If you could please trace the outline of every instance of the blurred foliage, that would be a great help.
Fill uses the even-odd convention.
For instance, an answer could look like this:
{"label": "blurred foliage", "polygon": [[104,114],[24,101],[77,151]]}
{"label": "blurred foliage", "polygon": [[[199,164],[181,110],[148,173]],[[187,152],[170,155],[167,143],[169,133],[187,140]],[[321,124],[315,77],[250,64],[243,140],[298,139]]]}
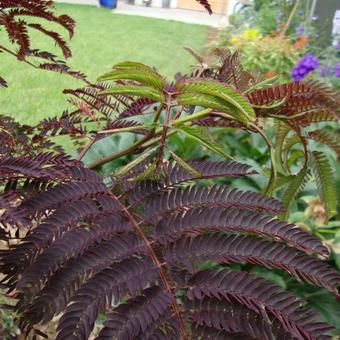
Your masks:
{"label": "blurred foliage", "polygon": [[294,66],[298,59],[301,52],[301,48],[298,44],[304,41],[298,40],[296,44],[292,44],[291,39],[284,37],[279,37],[276,35],[272,35],[262,36],[258,30],[256,29],[247,28],[238,35],[233,35],[231,30],[222,33],[221,38],[221,47],[226,47],[230,48],[234,51],[237,50],[241,51],[242,57],[242,64],[246,70],[255,70],[267,79],[277,75],[280,77],[280,82],[284,82],[289,81],[289,75],[293,66]]}
{"label": "blurred foliage", "polygon": [[340,76],[335,76],[336,68],[337,66],[339,69],[340,61],[340,49],[335,46],[330,46],[323,50],[318,53],[318,57],[320,64],[320,66],[317,73],[315,73],[314,78],[329,84],[339,89],[340,89]]}
{"label": "blurred foliage", "polygon": [[279,81],[284,82],[288,80],[292,69],[301,57],[311,53],[317,59],[320,65],[315,71],[306,75],[308,79],[313,78],[340,89],[339,63],[340,57],[339,45],[331,44],[330,38],[327,34],[325,23],[320,21],[312,12],[312,2],[308,0],[295,1],[287,0],[276,1],[264,0],[253,0],[251,4],[243,7],[230,16],[228,27],[220,33],[219,46],[241,51],[244,68],[248,70],[256,70],[263,76],[269,78],[276,74],[280,74]]}
{"label": "blurred foliage", "polygon": [[[219,145],[223,145],[224,150],[233,157],[244,163],[248,164],[258,171],[259,175],[232,179],[228,178],[220,179],[220,183],[230,184],[240,189],[249,189],[259,192],[265,186],[270,164],[270,159],[267,147],[262,138],[257,134],[251,134],[242,130],[227,128],[213,130],[212,136]],[[340,212],[339,199],[337,214],[327,224],[326,211],[319,198],[314,183],[315,179],[311,178],[311,180],[304,188],[295,200],[294,204],[290,207],[289,222],[296,224],[305,230],[321,238],[331,251],[330,263],[340,270]],[[279,270],[271,270],[255,265],[250,271],[280,286],[284,289],[288,289],[309,302],[313,308],[319,312],[322,320],[326,320],[337,326],[336,333],[340,333],[340,311],[338,302],[334,301],[332,295],[323,289],[319,289],[307,284],[302,285],[285,273]],[[183,135],[174,135],[169,138],[174,151],[184,159],[193,158],[203,158],[214,160],[215,156]],[[340,192],[340,168],[336,154],[330,149],[318,143],[313,143],[313,150],[324,152],[332,164],[332,168],[336,170],[337,191]],[[333,134],[340,133],[338,124],[322,123],[320,127],[329,129]],[[265,125],[265,130],[268,135],[273,134],[274,126],[270,121]],[[275,196],[282,199],[285,189],[285,185],[276,189]],[[299,149],[297,144],[291,151],[292,158]],[[242,270],[242,265],[231,265],[234,270]],[[215,265],[207,263],[207,268],[216,268]]]}
{"label": "blurred foliage", "polygon": [[[20,332],[14,321],[14,316],[11,310],[6,308],[0,308],[0,322],[2,326],[2,335],[1,339],[6,340],[13,340],[17,338],[17,336]],[[0,305],[6,305],[13,304],[13,299],[8,299],[3,295],[2,295],[0,290]]]}

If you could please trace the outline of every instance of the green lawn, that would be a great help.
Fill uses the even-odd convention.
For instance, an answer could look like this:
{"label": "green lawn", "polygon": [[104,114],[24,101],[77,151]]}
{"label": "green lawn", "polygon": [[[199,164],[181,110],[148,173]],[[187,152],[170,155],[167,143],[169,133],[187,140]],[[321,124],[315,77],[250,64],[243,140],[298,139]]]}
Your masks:
{"label": "green lawn", "polygon": [[[67,62],[71,67],[81,70],[93,80],[98,76],[110,69],[112,65],[120,61],[129,60],[140,61],[156,67],[163,74],[171,80],[176,72],[187,72],[194,59],[181,47],[188,46],[201,51],[207,36],[208,27],[171,21],[114,14],[107,10],[89,6],[57,4],[58,12],[69,15],[77,21],[76,34],[69,44],[74,56]],[[0,75],[8,81],[10,87],[0,91],[0,113],[13,116],[23,123],[36,123],[42,118],[57,115],[70,105],[66,104],[67,97],[61,93],[64,88],[72,88],[83,86],[81,82],[70,77],[52,72],[36,70],[8,55],[1,53],[0,58]],[[32,47],[36,47],[54,52],[58,51],[48,38],[36,32],[32,32]],[[58,28],[58,32],[64,33],[62,28]],[[4,36],[0,36],[1,41]]]}

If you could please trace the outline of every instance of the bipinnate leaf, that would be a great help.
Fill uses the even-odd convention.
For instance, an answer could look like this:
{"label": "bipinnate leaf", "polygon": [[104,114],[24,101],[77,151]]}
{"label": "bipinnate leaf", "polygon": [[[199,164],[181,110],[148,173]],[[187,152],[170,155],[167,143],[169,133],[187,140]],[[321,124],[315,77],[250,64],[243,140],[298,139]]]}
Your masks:
{"label": "bipinnate leaf", "polygon": [[231,335],[241,334],[240,340],[246,336],[252,339],[264,339],[268,340],[277,339],[292,339],[282,326],[278,320],[272,317],[268,320],[261,317],[261,315],[241,304],[233,301],[232,303],[228,301],[215,298],[204,297],[203,299],[194,299],[192,300],[186,299],[185,304],[186,312],[188,312],[188,318],[192,319],[195,324],[193,332],[195,337],[204,336],[204,339],[235,339]]}
{"label": "bipinnate leaf", "polygon": [[96,339],[143,339],[176,340],[187,337],[226,338],[238,339],[245,336],[263,339],[329,339],[330,325],[318,321],[319,316],[307,308],[304,301],[247,271],[233,272],[226,268],[222,270],[204,270],[207,264],[227,266],[231,263],[246,264],[245,269],[254,265],[281,270],[298,280],[323,288],[338,296],[340,274],[328,264],[311,255],[316,254],[325,259],[328,255],[328,250],[319,239],[291,224],[279,220],[274,216],[283,212],[282,205],[279,201],[254,192],[243,191],[224,185],[207,185],[206,181],[194,182],[201,180],[227,176],[243,176],[255,173],[249,166],[232,161],[189,161],[184,163],[177,158],[172,162],[162,161],[160,168],[163,176],[130,181],[143,175],[155,162],[149,158],[133,163],[115,181],[113,186],[105,185],[101,177],[78,162],[66,158],[43,154],[36,157],[5,158],[0,160],[1,177],[7,191],[0,196],[0,202],[4,211],[0,217],[0,238],[8,239],[7,225],[16,230],[17,243],[0,253],[0,264],[3,288],[16,297],[15,311],[18,316],[20,329],[24,334],[34,333],[35,326],[48,322],[60,314],[56,340],[85,340],[90,339],[99,313],[105,314],[105,322]]}
{"label": "bipinnate leaf", "polygon": [[318,316],[306,308],[306,302],[287,292],[281,292],[278,286],[268,283],[264,280],[246,272],[233,272],[226,270],[217,271],[215,270],[205,270],[194,275],[190,281],[187,296],[189,300],[198,299],[202,299],[206,297],[218,298],[219,300],[236,301],[247,307],[263,317],[265,319],[269,320],[271,315],[274,315],[281,323],[284,329],[294,337],[301,339],[310,338],[316,338],[322,335],[326,331],[331,329],[327,324],[316,321]]}
{"label": "bipinnate leaf", "polygon": [[128,291],[132,296],[137,292],[146,288],[147,284],[155,279],[156,274],[156,270],[149,259],[145,258],[138,259],[136,258],[128,258],[110,267],[97,274],[84,284],[84,285],[75,295],[72,302],[67,308],[65,313],[59,322],[56,340],[77,339],[87,339],[92,330],[100,308],[104,308],[110,301],[113,298],[116,304]]}
{"label": "bipinnate leaf", "polygon": [[282,201],[286,210],[286,215],[290,214],[289,213],[289,209],[294,200],[302,189],[303,189],[306,184],[308,179],[309,179],[309,175],[308,171],[304,168],[303,168],[292,178],[290,180],[288,184],[288,186],[283,196]]}
{"label": "bipinnate leaf", "polygon": [[237,189],[221,185],[214,185],[210,187],[189,186],[185,188],[175,188],[171,191],[162,193],[158,196],[152,197],[146,203],[144,212],[146,219],[154,222],[161,220],[163,215],[179,211],[185,211],[189,208],[200,207],[207,207],[234,208],[259,211],[263,211],[274,215],[283,211],[281,203],[277,200],[266,197],[258,193],[254,192],[237,190]]}
{"label": "bipinnate leaf", "polygon": [[231,158],[223,149],[219,144],[214,141],[211,137],[206,135],[206,133],[204,129],[195,128],[183,125],[176,127],[178,131],[183,133],[188,137],[193,140],[197,142],[206,148],[219,155],[224,158]]}
{"label": "bipinnate leaf", "polygon": [[123,62],[125,63],[120,63],[113,66],[113,70],[109,72],[98,78],[98,81],[121,80],[129,80],[138,82],[141,84],[155,88],[157,90],[162,90],[165,85],[165,81],[156,71],[144,64],[135,62]]}
{"label": "bipinnate leaf", "polygon": [[196,170],[192,167],[185,161],[173,152],[170,149],[169,151],[170,155],[171,155],[178,165],[184,169],[186,171],[194,178],[198,178],[202,177],[202,174],[201,174]]}
{"label": "bipinnate leaf", "polygon": [[135,96],[144,97],[158,102],[162,102],[164,101],[164,97],[160,91],[156,90],[152,87],[148,86],[130,85],[112,85],[106,90],[101,92],[102,95],[116,95]]}
{"label": "bipinnate leaf", "polygon": [[323,152],[315,151],[312,153],[312,157],[313,173],[316,179],[317,183],[318,191],[322,201],[326,209],[327,219],[331,218],[336,214],[337,204],[337,197],[336,186],[333,169],[326,155]]}
{"label": "bipinnate leaf", "polygon": [[[193,50],[188,49],[200,64],[191,76],[176,75],[176,80],[170,84],[153,68],[138,62],[128,61],[117,64],[95,84],[89,83],[83,73],[72,70],[54,54],[31,48],[30,29],[51,38],[66,58],[72,54],[62,35],[43,25],[44,20],[61,25],[73,36],[74,21],[66,15],[57,16],[51,9],[53,0],[0,0],[0,28],[16,46],[16,50],[1,44],[0,52],[7,52],[39,68],[67,74],[86,82],[86,87],[63,91],[71,95],[75,110],[43,121],[36,126],[23,126],[10,117],[0,116],[0,286],[7,298],[13,299],[12,309],[23,338],[47,337],[40,327],[56,318],[58,325],[53,338],[57,340],[189,340],[228,339],[329,340],[334,333],[333,328],[307,306],[307,302],[260,277],[282,274],[300,283],[306,284],[304,295],[320,298],[325,294],[339,299],[340,275],[328,260],[329,250],[320,239],[297,226],[279,219],[309,180],[311,167],[329,220],[336,214],[336,185],[330,160],[324,152],[310,152],[310,138],[329,146],[339,155],[339,141],[337,136],[322,127],[310,132],[306,129],[315,122],[340,120],[339,95],[335,90],[316,81],[273,84],[273,78],[263,82],[243,69],[238,53],[216,49],[217,63],[210,66]],[[239,177],[257,174],[250,166],[232,160],[212,161],[216,156],[231,158],[209,133],[209,127],[235,129],[253,133],[267,126],[267,117],[275,122],[275,155],[272,141],[264,139],[271,150],[272,178],[278,177],[276,189],[287,186],[282,203],[276,199],[232,186],[226,177]],[[133,145],[94,161],[86,167],[80,160],[94,150],[100,138],[123,131],[143,136]],[[172,150],[167,138],[174,133],[180,133],[215,155],[204,160],[188,160]],[[70,136],[80,150],[77,159],[69,158],[50,138],[56,136]],[[91,170],[110,160],[114,161],[102,168],[115,176],[105,177]],[[300,158],[305,160],[303,168],[293,175]],[[334,323],[333,306],[324,316]],[[211,6],[207,0],[196,0],[210,12]],[[309,289],[325,289],[310,296]],[[95,330],[97,319],[105,319],[103,323]],[[8,85],[0,76],[0,88]],[[5,335],[0,324],[0,338]]]}
{"label": "bipinnate leaf", "polygon": [[118,177],[127,173],[139,164],[143,162],[151,156],[157,149],[157,147],[156,147],[148,150],[126,165],[117,171],[113,174],[114,177]]}
{"label": "bipinnate leaf", "polygon": [[324,129],[318,129],[320,130],[316,130],[309,132],[308,136],[314,139],[319,142],[328,146],[336,153],[337,157],[340,157],[340,138],[339,134],[335,131],[334,132],[328,131]]}
{"label": "bipinnate leaf", "polygon": [[291,128],[290,126],[280,121],[276,121],[274,122],[275,130],[275,158],[280,171],[286,174],[288,173],[288,169],[287,168],[285,163],[284,165],[282,154],[285,140]]}
{"label": "bipinnate leaf", "polygon": [[57,314],[63,311],[76,292],[87,280],[111,265],[112,263],[121,261],[134,254],[141,254],[145,253],[145,246],[135,235],[131,234],[116,236],[109,240],[93,246],[86,251],[81,257],[69,261],[62,271],[57,272],[54,276],[52,281],[48,285],[43,288],[32,304],[20,304],[20,310],[24,311],[26,308],[25,316],[27,319],[35,322],[48,322]]}
{"label": "bipinnate leaf", "polygon": [[[221,112],[226,112],[237,120],[246,124],[254,119],[255,113],[248,100],[232,88],[225,85],[225,84],[217,82],[205,80],[185,80],[185,83],[178,83],[176,87],[184,93],[179,96],[181,102],[186,100],[184,95],[191,93],[201,95],[203,101],[205,97],[215,101],[217,105],[210,107],[218,109],[222,108]],[[209,106],[198,103],[195,105],[199,105],[209,107]]]}
{"label": "bipinnate leaf", "polygon": [[105,320],[103,329],[100,332],[96,340],[103,340],[109,338],[116,338],[117,340],[121,340],[129,338],[135,338],[139,335],[144,333],[151,325],[163,316],[169,311],[171,300],[170,296],[158,287],[154,286],[146,289],[138,296],[129,300],[125,304],[121,304],[110,313]]}
{"label": "bipinnate leaf", "polygon": [[233,161],[221,161],[215,162],[203,160],[196,160],[194,161],[188,161],[189,166],[201,175],[197,177],[187,171],[180,165],[178,163],[172,162],[163,167],[165,175],[157,180],[150,181],[144,180],[132,187],[127,187],[123,188],[128,192],[128,198],[130,203],[135,204],[159,192],[159,190],[163,191],[167,191],[175,186],[182,185],[189,181],[203,179],[212,179],[220,177],[239,177],[248,175],[257,174],[257,172],[251,169],[251,166]]}
{"label": "bipinnate leaf", "polygon": [[194,272],[197,265],[209,261],[219,263],[240,263],[259,264],[266,267],[280,269],[292,274],[298,280],[305,281],[313,285],[325,288],[331,292],[337,297],[340,297],[338,290],[338,285],[340,281],[340,275],[334,268],[318,259],[306,255],[287,246],[282,243],[271,242],[248,236],[233,236],[217,233],[208,234],[195,237],[184,237],[169,246],[166,252],[165,257],[169,263],[174,264],[179,262],[186,266],[189,271]]}
{"label": "bipinnate leaf", "polygon": [[165,244],[181,239],[185,235],[191,234],[198,235],[203,234],[207,231],[221,232],[246,233],[262,236],[286,243],[308,253],[316,253],[324,257],[328,257],[329,251],[318,238],[302,230],[295,225],[284,222],[272,217],[259,213],[250,212],[246,210],[238,208],[229,208],[224,210],[219,208],[190,208],[173,214],[167,218],[160,221],[156,225],[153,236],[158,241]]}

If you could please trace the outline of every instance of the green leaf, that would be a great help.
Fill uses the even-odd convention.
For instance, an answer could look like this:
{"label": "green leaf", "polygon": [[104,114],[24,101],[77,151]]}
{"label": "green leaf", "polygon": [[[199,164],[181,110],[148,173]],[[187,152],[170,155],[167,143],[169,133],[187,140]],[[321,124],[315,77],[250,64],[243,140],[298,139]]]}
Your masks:
{"label": "green leaf", "polygon": [[164,172],[157,169],[157,167],[156,162],[154,162],[148,166],[139,174],[136,177],[128,179],[127,181],[130,182],[137,182],[147,180],[158,180],[165,176]]}
{"label": "green leaf", "polygon": [[294,176],[290,176],[290,181],[288,186],[283,196],[282,201],[284,206],[286,210],[286,214],[284,216],[286,219],[289,214],[289,209],[294,200],[299,192],[303,189],[307,182],[309,177],[307,170],[303,168],[298,174]]}
{"label": "green leaf", "polygon": [[225,152],[221,146],[208,136],[206,136],[203,129],[198,127],[193,128],[195,127],[184,126],[185,125],[177,127],[176,126],[176,130],[185,134],[186,136],[199,143],[208,149],[217,154],[225,158],[233,159],[232,158],[232,157]]}
{"label": "green leaf", "polygon": [[[227,106],[227,111],[222,111],[228,113],[238,120],[245,123],[253,121],[255,117],[255,113],[251,105],[246,98],[232,88],[225,85],[221,83],[216,82],[207,80],[200,80],[189,83],[177,84],[178,89],[185,92],[202,94],[211,96],[216,98],[222,100],[222,103],[225,102],[222,106]],[[235,111],[230,112],[230,106],[236,109],[236,113]]]}
{"label": "green leaf", "polygon": [[267,87],[271,87],[278,83],[279,77],[279,75],[276,75],[272,77],[259,82],[252,86],[248,88],[245,92],[246,93],[248,93],[258,89],[263,89]]}
{"label": "green leaf", "polygon": [[255,273],[257,276],[262,277],[271,282],[272,282],[281,287],[284,289],[287,289],[287,284],[282,276],[278,273],[272,270],[267,269],[259,266],[256,266],[251,269],[251,272]]}
{"label": "green leaf", "polygon": [[310,305],[310,307],[317,311],[322,317],[321,321],[325,320],[327,322],[335,326],[335,329],[331,330],[330,335],[334,335],[329,339],[334,340],[339,340],[338,336],[340,333],[340,314],[339,301],[336,301],[332,295],[327,292],[323,290],[317,289],[314,294],[310,293],[300,290],[299,293],[302,293],[306,296],[301,296],[306,300],[307,300]]}
{"label": "green leaf", "polygon": [[331,132],[324,129],[320,129],[313,131],[309,132],[308,136],[319,142],[324,144],[331,148],[336,153],[339,158],[340,156],[340,136],[335,132]]}
{"label": "green leaf", "polygon": [[253,105],[254,108],[263,109],[271,109],[276,108],[282,105],[286,100],[286,98],[283,98],[283,99],[275,101],[270,104],[266,105]]}
{"label": "green leaf", "polygon": [[108,89],[104,91],[101,92],[101,94],[124,95],[134,96],[138,96],[148,98],[159,102],[163,102],[164,98],[162,94],[158,91],[151,87],[145,86],[123,85],[113,85]]}
{"label": "green leaf", "polygon": [[192,167],[186,162],[181,158],[173,152],[170,149],[169,152],[173,158],[176,162],[177,163],[186,171],[195,178],[203,177],[201,176],[203,175]]}
{"label": "green leaf", "polygon": [[290,167],[294,165],[299,159],[305,159],[306,155],[305,155],[304,151],[300,150],[293,150],[291,153],[291,154],[287,161],[288,167]]}
{"label": "green leaf", "polygon": [[99,81],[116,80],[123,79],[137,81],[145,85],[150,86],[156,89],[160,90],[164,88],[165,82],[163,78],[158,74],[148,69],[141,69],[135,68],[137,69],[115,69],[109,72],[98,78]]}
{"label": "green leaf", "polygon": [[326,155],[322,152],[318,151],[314,151],[312,154],[312,168],[317,182],[318,192],[321,199],[326,209],[327,218],[329,219],[336,215],[337,198],[336,187],[336,183],[333,170],[331,164]]}
{"label": "green leaf", "polygon": [[273,189],[277,190],[283,187],[283,186],[287,186],[291,181],[291,180],[295,178],[295,176],[293,175],[289,175],[287,176],[278,176],[276,179],[275,184],[275,188]]}
{"label": "green leaf", "polygon": [[191,105],[200,106],[208,108],[214,109],[231,114],[231,111],[233,108],[222,100],[213,96],[209,95],[200,94],[192,93],[182,93],[177,96],[177,99],[180,104],[187,105]]}
{"label": "green leaf", "polygon": [[123,167],[113,174],[113,176],[118,177],[125,174],[131,170],[139,164],[148,158],[148,157],[159,147],[157,146],[145,152],[141,155]]}
{"label": "green leaf", "polygon": [[191,122],[195,120],[203,118],[211,114],[212,109],[206,109],[201,111],[195,112],[193,113],[177,119],[171,122],[172,127],[173,126],[176,126],[181,125],[187,122]]}
{"label": "green leaf", "polygon": [[144,64],[140,62],[132,61],[126,61],[115,64],[112,68],[115,69],[136,69],[143,70],[147,72],[152,72],[156,74],[158,74],[154,69],[149,66]]}
{"label": "green leaf", "polygon": [[284,148],[282,152],[283,154],[283,161],[286,162],[287,162],[289,153],[292,147],[297,144],[300,143],[301,143],[301,138],[297,135],[295,134],[286,139],[285,145],[284,143]]}
{"label": "green leaf", "polygon": [[288,134],[291,129],[291,127],[284,123],[278,120],[274,120],[275,132],[275,157],[276,163],[278,166],[278,170],[283,173],[288,175],[289,174],[289,170],[286,165],[283,161],[283,157],[282,153],[283,147],[284,142]]}

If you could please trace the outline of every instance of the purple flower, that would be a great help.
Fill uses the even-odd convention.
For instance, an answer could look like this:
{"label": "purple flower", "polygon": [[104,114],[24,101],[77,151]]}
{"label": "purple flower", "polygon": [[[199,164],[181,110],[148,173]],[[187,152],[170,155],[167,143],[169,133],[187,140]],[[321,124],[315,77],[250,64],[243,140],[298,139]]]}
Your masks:
{"label": "purple flower", "polygon": [[282,11],[278,11],[276,17],[276,21],[279,22],[280,22],[283,16],[283,12]]}
{"label": "purple flower", "polygon": [[333,76],[339,78],[340,76],[340,62],[338,62],[338,64],[337,62],[333,71]]}
{"label": "purple flower", "polygon": [[315,70],[320,65],[317,59],[310,53],[308,54],[307,54],[298,61],[298,62],[293,68],[291,72],[291,76],[294,80],[295,81],[299,81],[304,78],[307,74]]}
{"label": "purple flower", "polygon": [[338,41],[335,46],[335,47],[338,51],[340,48],[340,41]]}
{"label": "purple flower", "polygon": [[318,20],[318,16],[315,15],[311,17],[311,20],[315,21]]}
{"label": "purple flower", "polygon": [[326,77],[328,75],[329,71],[329,66],[327,65],[320,67],[319,72],[320,72],[320,76],[322,77]]}
{"label": "purple flower", "polygon": [[295,31],[295,35],[299,37],[304,33],[304,27],[301,25],[300,25],[296,27]]}

